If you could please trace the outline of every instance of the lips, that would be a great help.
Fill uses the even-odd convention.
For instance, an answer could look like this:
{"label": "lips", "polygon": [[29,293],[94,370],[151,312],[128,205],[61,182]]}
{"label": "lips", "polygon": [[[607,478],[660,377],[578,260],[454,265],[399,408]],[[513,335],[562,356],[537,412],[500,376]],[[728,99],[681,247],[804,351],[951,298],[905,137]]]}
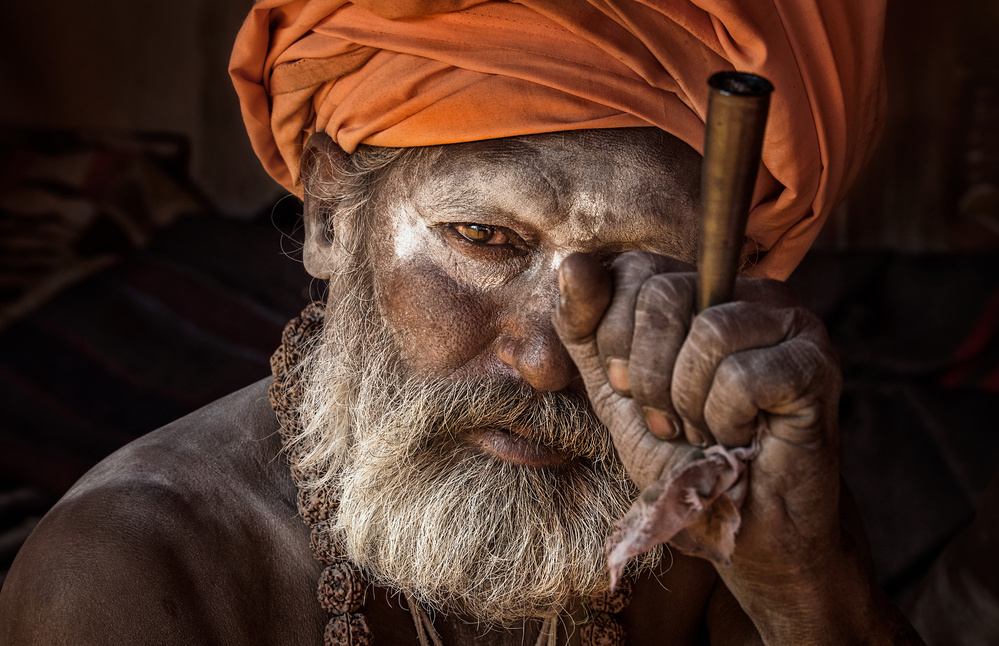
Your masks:
{"label": "lips", "polygon": [[485,428],[471,431],[470,436],[472,443],[486,453],[503,460],[517,465],[541,468],[558,466],[572,459],[572,455],[568,452],[554,449],[540,444],[522,435],[498,428]]}

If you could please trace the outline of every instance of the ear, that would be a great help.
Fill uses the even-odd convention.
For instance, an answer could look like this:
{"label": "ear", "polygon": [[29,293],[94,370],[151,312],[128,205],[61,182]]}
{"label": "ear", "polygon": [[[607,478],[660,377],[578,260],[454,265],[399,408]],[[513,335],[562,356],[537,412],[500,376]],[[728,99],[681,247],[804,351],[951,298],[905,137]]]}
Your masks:
{"label": "ear", "polygon": [[309,274],[320,279],[330,279],[335,264],[338,245],[334,245],[334,223],[327,203],[317,197],[325,192],[322,188],[339,183],[340,169],[345,167],[347,155],[326,133],[318,132],[310,137],[303,152],[300,170],[304,192],[304,227],[305,237],[303,251],[303,259],[305,267]]}

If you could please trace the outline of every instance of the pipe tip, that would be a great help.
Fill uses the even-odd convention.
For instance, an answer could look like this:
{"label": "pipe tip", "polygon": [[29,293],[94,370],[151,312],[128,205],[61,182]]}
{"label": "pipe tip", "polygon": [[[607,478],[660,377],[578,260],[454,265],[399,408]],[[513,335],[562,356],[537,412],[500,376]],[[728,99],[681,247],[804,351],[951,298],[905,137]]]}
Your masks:
{"label": "pipe tip", "polygon": [[731,71],[724,71],[713,74],[709,79],[708,83],[711,88],[730,95],[750,97],[760,97],[768,95],[774,90],[773,86],[766,78],[750,73]]}

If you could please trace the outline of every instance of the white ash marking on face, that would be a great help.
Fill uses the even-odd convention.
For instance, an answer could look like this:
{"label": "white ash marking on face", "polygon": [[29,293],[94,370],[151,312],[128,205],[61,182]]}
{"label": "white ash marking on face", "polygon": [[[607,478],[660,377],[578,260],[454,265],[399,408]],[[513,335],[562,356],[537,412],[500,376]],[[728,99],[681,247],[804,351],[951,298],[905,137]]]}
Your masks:
{"label": "white ash marking on face", "polygon": [[425,259],[438,266],[453,280],[467,287],[480,290],[485,290],[501,286],[513,278],[510,266],[494,266],[463,257],[450,247],[441,237],[435,226],[429,226],[414,206],[406,203],[399,203],[388,209],[386,216],[394,221],[392,244],[396,260],[400,262],[407,262],[419,259]]}
{"label": "white ash marking on face", "polygon": [[409,209],[405,205],[400,205],[389,213],[388,217],[395,221],[393,244],[396,258],[400,260],[408,260],[421,253],[426,253],[426,242],[425,237],[429,230],[423,223],[413,209]]}
{"label": "white ash marking on face", "polygon": [[600,196],[596,196],[591,192],[587,190],[577,190],[575,193],[575,211],[581,216],[587,216],[590,218],[596,219],[599,213],[601,204],[603,201]]}
{"label": "white ash marking on face", "polygon": [[572,253],[572,250],[566,249],[555,251],[555,253],[552,256],[551,265],[551,269],[557,272],[561,266],[562,262]]}

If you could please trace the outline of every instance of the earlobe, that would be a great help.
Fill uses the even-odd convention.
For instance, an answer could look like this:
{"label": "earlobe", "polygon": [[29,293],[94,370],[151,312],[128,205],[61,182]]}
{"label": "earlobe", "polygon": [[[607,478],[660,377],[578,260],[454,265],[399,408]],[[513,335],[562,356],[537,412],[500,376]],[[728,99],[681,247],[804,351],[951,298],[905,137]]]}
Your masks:
{"label": "earlobe", "polygon": [[330,279],[335,262],[334,227],[329,200],[322,197],[330,191],[324,190],[337,182],[338,170],[344,167],[347,155],[326,133],[318,132],[310,137],[303,152],[300,170],[300,176],[303,184],[304,230],[303,261],[308,274],[320,279]]}

